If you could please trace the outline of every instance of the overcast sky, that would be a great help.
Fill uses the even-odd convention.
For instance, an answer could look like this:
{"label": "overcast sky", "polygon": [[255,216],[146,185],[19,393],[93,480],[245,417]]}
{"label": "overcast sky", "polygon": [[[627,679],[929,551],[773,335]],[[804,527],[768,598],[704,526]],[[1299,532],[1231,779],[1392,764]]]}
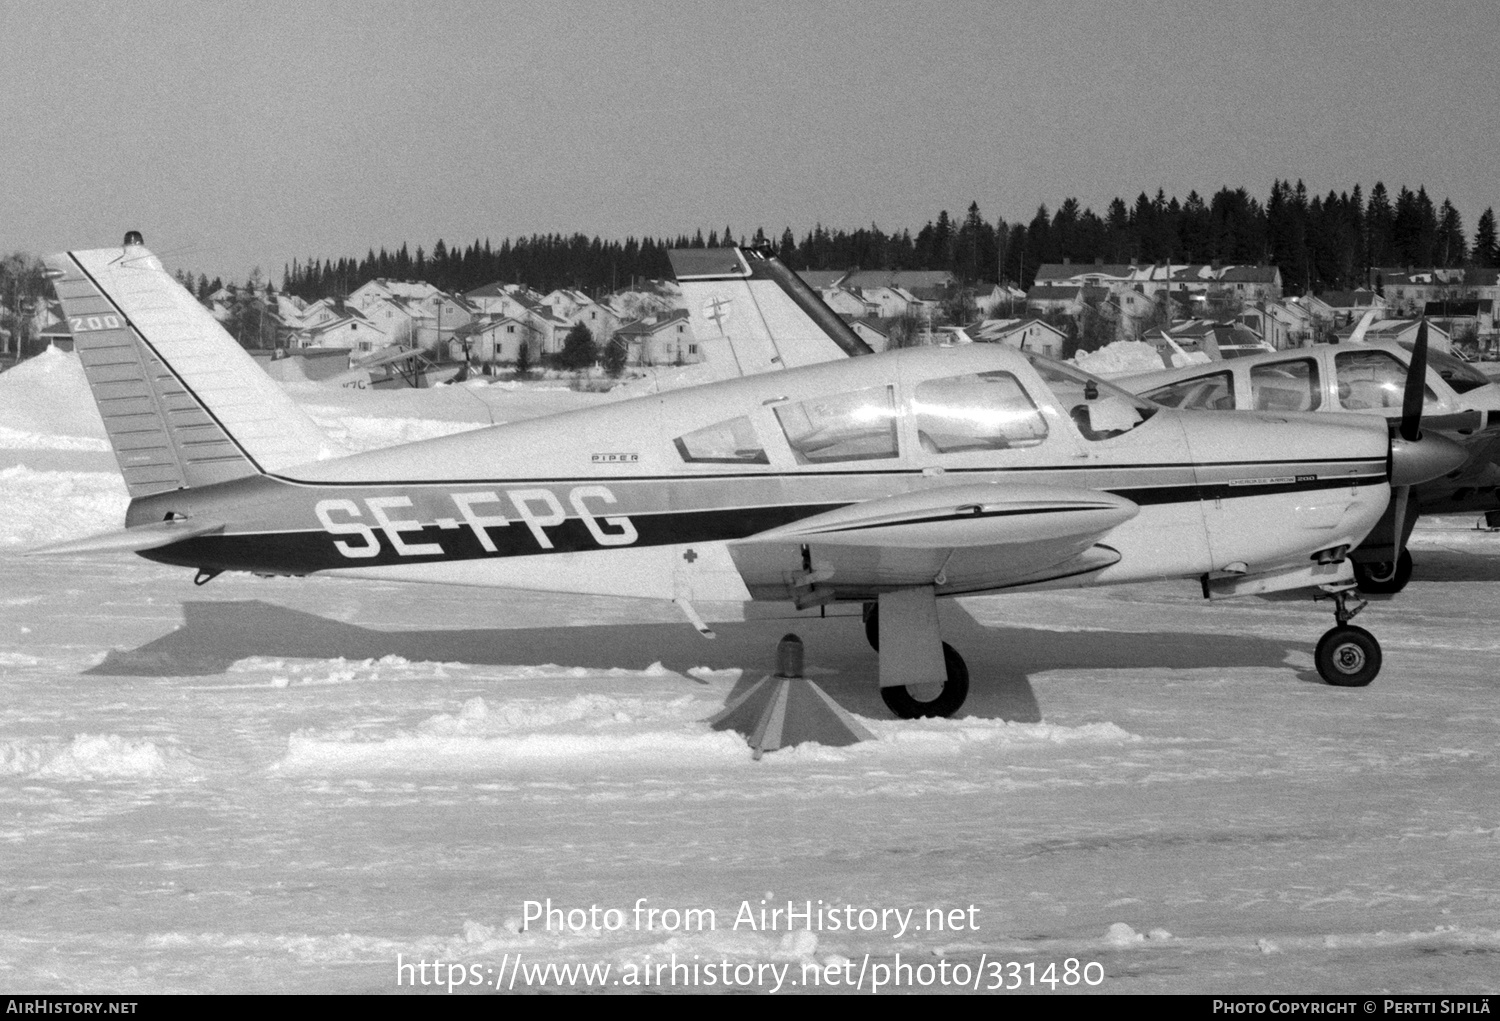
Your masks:
{"label": "overcast sky", "polygon": [[509,2],[79,3],[0,0],[0,138],[0,253],[115,245],[126,228],[139,229],[170,266],[241,278],[256,264],[277,279],[292,257],[362,255],[368,249],[550,232],[662,236],[732,225],[736,232],[869,225],[917,229],[944,207],[957,216],[975,199],[986,218],[1025,219],[1071,195],[1100,212],[1111,198],[1164,188],[1169,196],[1243,186],[1263,202],[1274,178],[1303,179],[1315,194],[1383,180],[1454,200],[1470,235],[1482,210],[1500,201],[1500,3],[1280,0],[1030,3]]}

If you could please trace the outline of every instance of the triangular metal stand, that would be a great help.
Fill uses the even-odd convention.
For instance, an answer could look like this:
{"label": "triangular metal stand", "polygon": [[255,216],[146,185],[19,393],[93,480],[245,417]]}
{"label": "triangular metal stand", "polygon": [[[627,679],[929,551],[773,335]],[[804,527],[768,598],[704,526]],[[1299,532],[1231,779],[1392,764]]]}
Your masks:
{"label": "triangular metal stand", "polygon": [[[784,639],[779,654],[783,669],[776,675],[764,677],[726,708],[706,721],[716,730],[733,730],[745,736],[757,761],[766,752],[810,741],[836,747],[871,740],[875,737],[815,683],[799,676],[783,676],[783,672],[801,674],[800,642],[790,635]],[[788,640],[796,642],[795,658],[788,658]]]}

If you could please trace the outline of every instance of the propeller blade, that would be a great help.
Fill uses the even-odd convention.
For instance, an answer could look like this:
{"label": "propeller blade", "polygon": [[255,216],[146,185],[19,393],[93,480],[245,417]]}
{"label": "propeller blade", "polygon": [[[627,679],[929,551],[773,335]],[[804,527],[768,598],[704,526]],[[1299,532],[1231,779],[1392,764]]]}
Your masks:
{"label": "propeller blade", "polygon": [[1392,556],[1389,573],[1384,576],[1377,576],[1372,572],[1371,576],[1374,581],[1383,583],[1393,580],[1399,568],[1400,556],[1404,549],[1403,533],[1411,486],[1399,486],[1392,489],[1393,515],[1393,525]]}
{"label": "propeller blade", "polygon": [[1420,438],[1421,414],[1425,391],[1428,342],[1428,327],[1425,317],[1420,322],[1406,381],[1400,424],[1400,435],[1409,442]]}

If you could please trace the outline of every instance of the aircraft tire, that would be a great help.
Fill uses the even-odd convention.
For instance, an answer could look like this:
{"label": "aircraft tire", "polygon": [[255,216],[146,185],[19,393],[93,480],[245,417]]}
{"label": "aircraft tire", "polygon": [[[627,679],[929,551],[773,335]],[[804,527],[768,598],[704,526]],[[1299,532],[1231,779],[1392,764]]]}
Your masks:
{"label": "aircraft tire", "polygon": [[1315,660],[1318,672],[1324,681],[1334,686],[1359,687],[1368,685],[1378,674],[1382,664],[1382,654],[1378,641],[1368,631],[1353,625],[1341,625],[1331,629],[1323,635],[1316,647]]}
{"label": "aircraft tire", "polygon": [[943,651],[947,678],[938,697],[928,701],[919,700],[912,695],[908,686],[882,687],[881,694],[888,708],[900,718],[909,719],[936,717],[950,717],[959,711],[967,697],[969,685],[969,676],[965,661],[948,643],[943,642]]}
{"label": "aircraft tire", "polygon": [[1353,564],[1356,581],[1359,591],[1370,594],[1393,594],[1401,591],[1410,580],[1413,569],[1413,560],[1409,551],[1404,548],[1399,555],[1393,576],[1390,572],[1390,562],[1374,563],[1361,563],[1357,561]]}
{"label": "aircraft tire", "polygon": [[880,647],[879,638],[878,604],[866,604],[866,610],[864,618],[864,628],[867,641],[871,648],[878,652]]}

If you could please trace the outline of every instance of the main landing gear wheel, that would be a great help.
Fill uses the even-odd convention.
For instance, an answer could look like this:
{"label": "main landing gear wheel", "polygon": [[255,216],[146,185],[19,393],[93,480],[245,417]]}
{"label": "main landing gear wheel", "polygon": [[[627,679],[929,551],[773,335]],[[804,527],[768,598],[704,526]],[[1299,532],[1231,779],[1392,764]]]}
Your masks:
{"label": "main landing gear wheel", "polygon": [[961,708],[968,694],[969,676],[965,660],[945,641],[942,646],[947,679],[943,685],[915,685],[882,687],[881,694],[888,708],[899,717],[906,719],[952,716]]}
{"label": "main landing gear wheel", "polygon": [[1367,563],[1353,562],[1353,568],[1357,584],[1360,591],[1373,594],[1393,594],[1401,591],[1410,580],[1413,569],[1413,562],[1410,552],[1403,547],[1395,564],[1389,562]]}
{"label": "main landing gear wheel", "polygon": [[[961,708],[966,699],[969,686],[969,677],[966,661],[945,641],[942,645],[947,679],[943,685],[914,685],[885,687],[881,689],[882,697],[889,709],[899,717],[907,719],[951,716]],[[864,619],[865,636],[872,649],[878,652],[880,647],[878,604],[866,604]]]}
{"label": "main landing gear wheel", "polygon": [[1382,653],[1378,642],[1369,632],[1359,627],[1345,624],[1332,628],[1320,639],[1315,652],[1315,661],[1319,675],[1328,683],[1336,686],[1359,687],[1368,685],[1378,673],[1382,664]]}

